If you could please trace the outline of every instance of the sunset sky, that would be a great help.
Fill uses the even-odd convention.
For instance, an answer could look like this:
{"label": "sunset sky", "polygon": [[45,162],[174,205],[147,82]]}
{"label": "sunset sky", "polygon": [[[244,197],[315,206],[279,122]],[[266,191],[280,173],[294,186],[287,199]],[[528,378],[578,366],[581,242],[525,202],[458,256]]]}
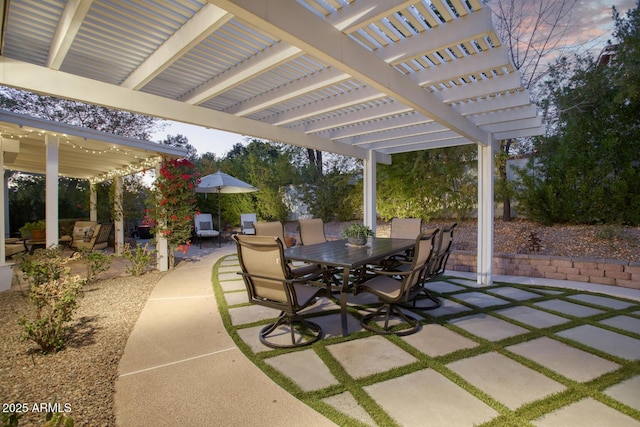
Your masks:
{"label": "sunset sky", "polygon": [[[612,38],[613,23],[612,16],[612,6],[616,6],[619,12],[624,15],[629,10],[635,8],[636,0],[578,0],[577,6],[571,11],[571,19],[566,39],[563,43],[566,49],[572,49],[581,52],[590,51],[595,57],[606,44],[607,40]],[[223,156],[237,143],[245,143],[245,136],[186,124],[172,122],[164,131],[156,133],[152,138],[156,141],[161,141],[168,135],[182,134],[188,138],[190,144],[196,148],[199,154],[213,152],[219,157]],[[515,0],[529,3],[533,1],[549,1],[547,0]]]}

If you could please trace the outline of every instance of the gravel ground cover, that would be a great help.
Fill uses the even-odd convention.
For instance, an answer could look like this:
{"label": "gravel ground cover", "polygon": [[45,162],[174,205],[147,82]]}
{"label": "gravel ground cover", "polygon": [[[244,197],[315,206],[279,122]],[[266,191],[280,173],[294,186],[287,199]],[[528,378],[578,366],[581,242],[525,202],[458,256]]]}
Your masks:
{"label": "gravel ground cover", "polygon": [[[29,410],[21,420],[21,425],[43,425],[44,414],[32,411],[34,404],[47,403],[54,399],[62,405],[68,404],[76,426],[115,426],[113,403],[118,364],[129,335],[151,291],[163,273],[154,272],[138,277],[132,277],[123,272],[122,265],[114,264],[110,270],[100,275],[95,283],[86,287],[68,344],[61,352],[49,355],[40,355],[32,342],[20,340],[21,329],[16,321],[30,309],[25,294],[14,291],[0,293],[0,401],[3,405],[17,402],[26,404]],[[640,262],[640,227],[604,226],[559,226],[547,227],[525,221],[495,222],[495,253],[526,253],[528,233],[536,231],[543,244],[539,253],[552,255],[626,260]],[[476,220],[459,222],[454,237],[454,249],[475,251],[477,238]],[[343,227],[349,223],[326,223],[328,237],[338,238]],[[377,236],[389,236],[389,223],[379,223]],[[424,228],[447,225],[450,221],[427,223]],[[296,234],[296,223],[286,225],[288,233]]]}

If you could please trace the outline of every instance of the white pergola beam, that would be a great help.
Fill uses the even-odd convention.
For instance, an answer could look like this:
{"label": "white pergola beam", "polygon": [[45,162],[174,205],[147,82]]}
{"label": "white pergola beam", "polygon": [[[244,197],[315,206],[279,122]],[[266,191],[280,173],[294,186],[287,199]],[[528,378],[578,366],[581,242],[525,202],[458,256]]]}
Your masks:
{"label": "white pergola beam", "polygon": [[497,96],[486,99],[458,104],[455,105],[456,110],[460,112],[463,116],[488,113],[530,105],[529,94],[524,92],[519,92],[519,93]]}
{"label": "white pergola beam", "polygon": [[180,101],[195,105],[203,103],[209,99],[245,82],[259,74],[263,73],[267,70],[272,69],[302,54],[302,51],[298,48],[285,43],[279,42],[234,67],[217,76],[197,89],[180,98]]}
{"label": "white pergola beam", "polygon": [[443,140],[436,142],[423,142],[414,144],[398,145],[400,146],[386,148],[383,152],[390,155],[394,154],[417,151],[448,147],[465,145],[474,144],[474,142],[462,137],[458,137],[447,140]]}
{"label": "white pergola beam", "polygon": [[345,139],[341,139],[341,142],[347,143],[358,146],[359,145],[373,143],[381,141],[391,140],[400,138],[409,137],[416,135],[423,135],[448,130],[438,123],[434,122],[430,122],[411,126],[407,126],[390,130],[380,131],[373,133],[358,136]]}
{"label": "white pergola beam", "polygon": [[365,87],[353,91],[340,94],[330,98],[308,104],[267,118],[264,122],[276,125],[283,125],[318,115],[327,113],[363,103],[385,96],[378,91],[370,87]]}
{"label": "white pergola beam", "polygon": [[[306,148],[311,148],[363,159],[367,156],[366,150],[332,141],[324,138],[239,117],[182,102],[113,85],[30,64],[0,56],[0,84],[45,94],[148,115],[209,128],[217,129],[240,134],[277,141]],[[391,157],[378,154],[378,160],[383,163],[390,163]]]}
{"label": "white pergola beam", "polygon": [[342,8],[337,13],[327,16],[327,20],[335,27],[339,30],[348,34],[366,26],[371,23],[378,21],[396,11],[404,9],[416,3],[416,0],[385,0],[382,4],[378,2],[366,2],[360,1],[351,3],[348,8]]}
{"label": "white pergola beam", "polygon": [[435,132],[428,134],[421,134],[371,143],[362,145],[363,148],[377,150],[385,152],[386,149],[410,145],[414,145],[428,141],[429,141],[429,144],[445,141],[450,141],[461,137],[457,134],[449,130],[443,130],[445,131]]}
{"label": "white pergola beam", "polygon": [[529,106],[515,108],[506,110],[502,110],[498,112],[490,112],[490,113],[468,116],[468,118],[478,125],[481,126],[489,125],[506,122],[531,118],[535,118],[537,115],[537,108],[533,105],[527,105]]}
{"label": "white pergola beam", "polygon": [[[469,99],[484,97],[490,94],[518,90],[523,90],[520,73],[517,70],[516,72],[505,74],[500,76],[496,76],[467,84],[461,84],[457,86],[434,92],[442,101],[449,104]],[[445,81],[452,81],[452,77]]]}
{"label": "white pergola beam", "polygon": [[61,16],[53,38],[45,65],[49,68],[58,70],[62,64],[94,0],[69,0],[66,4]]}
{"label": "white pergola beam", "polygon": [[131,73],[122,84],[123,88],[140,89],[174,62],[203,40],[230,20],[233,16],[225,11],[211,4],[207,4],[164,43]]}
{"label": "white pergola beam", "polygon": [[287,85],[282,86],[252,98],[245,100],[225,109],[224,112],[240,116],[245,116],[258,111],[266,109],[272,106],[323,88],[332,85],[339,83],[350,78],[348,74],[333,68],[329,68],[305,77]]}
{"label": "white pergola beam", "polygon": [[487,142],[487,134],[462,116],[449,106],[443,103],[434,95],[419,88],[409,79],[328,23],[322,20],[315,19],[312,13],[299,4],[285,0],[274,0],[259,2],[248,0],[209,0],[237,17],[298,48],[321,61],[344,71],[357,79],[442,124],[470,139],[483,144]]}
{"label": "white pergola beam", "polygon": [[493,133],[498,134],[530,129],[534,128],[539,129],[542,125],[542,118],[538,116],[538,117],[531,118],[489,125],[482,127],[486,130]]}
{"label": "white pergola beam", "polygon": [[395,64],[409,60],[430,53],[441,50],[445,47],[460,44],[481,37],[492,30],[491,21],[491,12],[489,8],[484,8],[477,12],[469,14],[445,25],[443,25],[426,30],[421,33],[384,47],[377,52],[378,56],[386,62],[391,64]]}

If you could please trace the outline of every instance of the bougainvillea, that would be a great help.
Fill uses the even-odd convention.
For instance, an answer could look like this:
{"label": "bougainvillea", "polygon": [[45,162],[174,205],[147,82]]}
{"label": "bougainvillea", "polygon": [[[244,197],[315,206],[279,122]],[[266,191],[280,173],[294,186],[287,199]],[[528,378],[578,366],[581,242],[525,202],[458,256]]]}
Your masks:
{"label": "bougainvillea", "polygon": [[155,234],[166,237],[170,248],[170,268],[174,266],[172,253],[176,250],[187,251],[191,243],[192,232],[194,224],[194,217],[197,212],[195,195],[198,179],[198,174],[195,170],[195,166],[187,159],[175,159],[162,164],[159,175],[154,183],[154,191],[156,206],[154,210],[155,214],[150,217]]}

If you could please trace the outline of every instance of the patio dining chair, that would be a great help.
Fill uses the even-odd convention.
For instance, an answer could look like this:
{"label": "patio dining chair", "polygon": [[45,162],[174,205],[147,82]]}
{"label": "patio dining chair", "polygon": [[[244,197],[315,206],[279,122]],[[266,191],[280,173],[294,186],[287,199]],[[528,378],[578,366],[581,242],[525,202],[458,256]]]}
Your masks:
{"label": "patio dining chair", "polygon": [[[273,221],[271,222],[258,222],[254,224],[255,230],[257,236],[271,236],[279,238],[285,247],[286,247],[284,236],[284,229],[283,224],[279,221]],[[321,272],[321,267],[313,264],[307,264],[300,266],[295,266],[289,263],[289,267],[293,276],[298,278],[312,274],[316,274]]]}
{"label": "patio dining chair", "polygon": [[[319,325],[305,319],[298,312],[313,304],[318,294],[324,291],[320,286],[310,285],[312,281],[320,276],[300,278],[294,278],[285,260],[283,243],[278,237],[270,236],[252,236],[236,234],[233,238],[237,245],[238,255],[241,267],[241,272],[248,294],[250,303],[276,309],[282,311],[276,321],[262,328],[259,333],[259,339],[265,345],[272,348],[288,348],[304,346],[317,341],[323,337],[323,330]],[[291,344],[286,344],[284,339],[280,336],[283,329],[289,329]]]}
{"label": "patio dining chair", "polygon": [[441,306],[441,302],[439,298],[430,293],[427,288],[427,284],[438,279],[444,274],[449,257],[451,253],[451,249],[453,241],[454,230],[458,223],[455,223],[450,226],[441,229],[436,239],[434,253],[422,279],[420,292],[415,295],[408,306],[412,308],[416,308],[424,310],[428,310],[437,308]]}
{"label": "patio dining chair", "polygon": [[[414,257],[405,271],[375,271],[375,275],[370,279],[359,285],[359,292],[368,292],[378,297],[383,302],[375,311],[364,316],[360,321],[362,327],[378,334],[394,334],[403,336],[417,332],[421,327],[420,322],[412,316],[403,312],[401,307],[413,298],[422,289],[421,284],[425,271],[432,257],[437,234],[437,230],[429,233],[421,233],[416,240]],[[400,324],[407,323],[408,327],[398,325],[390,326],[391,316],[400,320]],[[384,320],[384,325],[381,329],[376,322],[381,316]]]}
{"label": "patio dining chair", "polygon": [[300,240],[303,245],[309,245],[327,242],[324,229],[324,223],[322,219],[318,218],[313,219],[302,219],[298,221],[299,226]]}
{"label": "patio dining chair", "polygon": [[[420,218],[393,218],[391,221],[390,238],[407,239],[415,240],[420,235],[422,231],[423,220]],[[392,270],[402,264],[411,261],[414,252],[413,248],[406,251],[388,257],[376,263],[388,270]]]}

